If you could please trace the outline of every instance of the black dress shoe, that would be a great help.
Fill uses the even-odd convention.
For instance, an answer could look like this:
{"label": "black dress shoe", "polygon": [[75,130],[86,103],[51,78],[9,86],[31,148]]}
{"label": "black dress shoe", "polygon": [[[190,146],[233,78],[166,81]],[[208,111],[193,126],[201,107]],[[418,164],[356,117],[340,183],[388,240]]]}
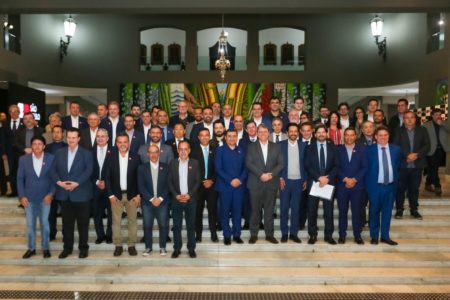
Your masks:
{"label": "black dress shoe", "polygon": [[277,244],[279,243],[277,239],[275,237],[271,236],[268,236],[264,239],[267,241],[273,244]]}
{"label": "black dress shoe", "polygon": [[117,256],[121,256],[123,252],[123,247],[121,246],[116,246],[114,252],[114,254],[113,255],[117,257]]}
{"label": "black dress shoe", "polygon": [[296,243],[301,243],[300,237],[299,239],[298,236],[294,235],[291,235],[290,234],[289,239]]}
{"label": "black dress shoe", "polygon": [[100,244],[107,239],[104,237],[101,238],[97,238],[95,242],[95,244]]}
{"label": "black dress shoe", "polygon": [[202,241],[202,237],[200,236],[196,236],[196,239],[195,239],[197,243],[201,243]]}
{"label": "black dress shoe", "polygon": [[323,240],[326,242],[331,245],[335,245],[338,243],[331,237],[327,237]]}
{"label": "black dress shoe", "polygon": [[311,236],[308,241],[308,244],[312,245],[316,243],[317,241],[317,237],[315,236]]}
{"label": "black dress shoe", "polygon": [[372,245],[378,245],[378,243],[379,243],[377,238],[372,238],[370,242]]}
{"label": "black dress shoe", "polygon": [[394,217],[396,218],[394,219],[402,219],[403,215],[403,211],[399,210],[397,210]]}
{"label": "black dress shoe", "polygon": [[338,243],[341,244],[345,244],[346,240],[346,238],[344,237],[339,237],[338,239]]}
{"label": "black dress shoe", "polygon": [[392,246],[398,245],[398,243],[394,241],[389,238],[386,239],[382,238],[381,237],[380,242],[385,243]]}
{"label": "black dress shoe", "polygon": [[9,198],[17,197],[19,195],[16,193],[11,193],[6,196]]}
{"label": "black dress shoe", "polygon": [[197,255],[195,251],[196,250],[189,250],[189,257],[192,258],[196,258],[197,256]]}
{"label": "black dress shoe", "polygon": [[66,258],[73,253],[72,252],[71,250],[63,250],[59,255],[58,257],[61,259],[65,259]]}
{"label": "black dress shoe", "polygon": [[364,243],[363,239],[360,237],[355,237],[354,239],[355,243],[359,245],[363,245]]}
{"label": "black dress shoe", "polygon": [[257,236],[251,236],[249,240],[249,244],[255,244],[258,239]]}
{"label": "black dress shoe", "polygon": [[80,259],[83,259],[88,257],[88,251],[86,250],[84,251],[80,251],[79,256]]}
{"label": "black dress shoe", "polygon": [[178,258],[180,254],[180,250],[174,250],[174,251],[171,256],[171,258]]}
{"label": "black dress shoe", "polygon": [[233,240],[235,242],[238,244],[242,244],[245,242],[239,237],[234,237]]}
{"label": "black dress shoe", "polygon": [[30,250],[30,249],[26,251],[22,257],[23,259],[27,259],[36,254],[36,251],[34,250]]}
{"label": "black dress shoe", "polygon": [[112,238],[110,237],[106,237],[106,244],[112,244]]}
{"label": "black dress shoe", "polygon": [[51,256],[51,254],[49,250],[43,250],[43,258],[50,258]]}
{"label": "black dress shoe", "polygon": [[224,238],[224,245],[231,245],[231,238]]}
{"label": "black dress shoe", "polygon": [[217,243],[219,241],[218,238],[218,237],[216,232],[212,232],[211,235],[211,241],[215,243]]}
{"label": "black dress shoe", "polygon": [[128,252],[130,256],[136,256],[137,254],[136,248],[133,246],[129,247],[128,248]]}
{"label": "black dress shoe", "polygon": [[423,218],[421,214],[417,211],[411,211],[411,217],[412,217],[418,220],[422,220]]}
{"label": "black dress shoe", "polygon": [[288,240],[288,235],[282,235],[281,240],[280,239],[281,243],[286,243]]}

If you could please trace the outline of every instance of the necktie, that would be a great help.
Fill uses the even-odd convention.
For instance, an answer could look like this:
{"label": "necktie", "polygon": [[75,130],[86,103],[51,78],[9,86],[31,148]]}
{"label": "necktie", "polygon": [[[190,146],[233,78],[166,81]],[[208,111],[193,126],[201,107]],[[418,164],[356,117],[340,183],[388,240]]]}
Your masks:
{"label": "necktie", "polygon": [[206,147],[203,148],[203,153],[205,169],[205,176],[204,176],[206,180],[208,177],[208,157],[209,153],[208,152],[208,148]]}
{"label": "necktie", "polygon": [[15,132],[17,129],[17,123],[16,122],[18,121],[14,120],[13,123],[12,131]]}
{"label": "necktie", "polygon": [[103,147],[99,147],[100,153],[99,170],[99,179],[101,179],[102,167],[103,167],[104,159],[104,151]]}
{"label": "necktie", "polygon": [[279,139],[279,135],[276,135],[276,142],[277,144],[280,140]]}
{"label": "necktie", "polygon": [[383,172],[383,183],[385,184],[389,184],[389,169],[388,160],[386,152],[386,147],[382,147],[382,154]]}
{"label": "necktie", "polygon": [[369,139],[368,138],[367,143],[369,146],[372,145],[372,141],[373,140]]}
{"label": "necktie", "polygon": [[325,156],[323,144],[320,144],[321,148],[320,149],[320,171],[321,175],[324,175],[325,173]]}

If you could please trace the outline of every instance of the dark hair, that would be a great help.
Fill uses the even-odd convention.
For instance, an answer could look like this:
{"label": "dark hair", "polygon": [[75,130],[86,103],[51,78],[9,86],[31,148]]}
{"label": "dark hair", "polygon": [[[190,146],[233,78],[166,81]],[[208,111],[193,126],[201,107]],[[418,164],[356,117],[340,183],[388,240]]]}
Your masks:
{"label": "dark hair", "polygon": [[338,112],[337,111],[333,111],[329,113],[328,120],[326,124],[327,127],[329,128],[331,124],[331,117],[334,115],[336,115],[338,119],[337,121],[337,125],[336,125],[338,129],[341,129],[340,118],[340,116]]}
{"label": "dark hair", "polygon": [[129,142],[129,137],[127,133],[123,132],[118,134],[117,135],[115,141],[116,139],[116,144],[118,139],[120,137],[126,137]]}
{"label": "dark hair", "polygon": [[138,107],[140,110],[140,105],[136,103],[134,103],[131,105],[131,109],[134,107]]}
{"label": "dark hair", "polygon": [[174,126],[180,125],[184,128],[182,129],[186,129],[186,127],[184,123],[182,122],[178,122],[174,124],[173,127],[174,128],[176,127]]}
{"label": "dark hair", "polygon": [[223,121],[219,119],[217,121],[216,119],[213,123],[213,128],[214,128],[216,124],[220,124],[225,127],[225,125]]}
{"label": "dark hair", "polygon": [[347,102],[343,102],[338,105],[338,109],[339,111],[341,107],[344,106],[349,110],[350,108]]}
{"label": "dark hair", "polygon": [[101,103],[97,105],[97,107],[104,106],[106,108],[108,108],[106,104],[102,103]]}
{"label": "dark hair", "polygon": [[53,126],[52,131],[52,133],[54,129],[57,128],[61,128],[62,132],[63,130],[62,126],[58,125],[54,125],[56,126]]}
{"label": "dark hair", "polygon": [[151,108],[151,112],[152,114],[155,109],[161,110],[162,109],[159,105],[155,105]]}
{"label": "dark hair", "polygon": [[297,130],[299,130],[299,126],[295,123],[291,123],[293,122],[287,124],[287,129],[288,131],[290,127],[296,127]]}
{"label": "dark hair", "polygon": [[162,134],[162,130],[160,126],[156,125],[152,125],[150,129],[150,131],[153,129],[159,129],[159,130]]}
{"label": "dark hair", "polygon": [[209,129],[205,127],[204,127],[200,129],[199,128],[198,135],[199,136],[201,132],[206,131],[210,134],[211,134]]}
{"label": "dark hair", "polygon": [[212,107],[210,106],[206,106],[202,108],[202,112],[206,111],[204,110],[209,110],[213,111]]}
{"label": "dark hair", "polygon": [[303,110],[300,116],[300,118],[304,115],[306,115],[309,121],[310,117],[310,116],[308,112],[304,111]]}
{"label": "dark hair", "polygon": [[180,148],[180,144],[181,146],[184,142],[185,143],[189,146],[190,149],[190,144],[187,140],[183,140],[178,143],[178,148]]}
{"label": "dark hair", "polygon": [[319,108],[319,111],[323,108],[329,109],[327,105],[323,104],[321,104]]}
{"label": "dark hair", "polygon": [[398,98],[397,104],[401,103],[399,102],[403,102],[408,106],[409,105],[409,101],[408,100],[404,98],[400,98],[399,100]]}
{"label": "dark hair", "polygon": [[275,117],[273,118],[271,123],[273,123],[275,121],[279,121],[283,123],[282,119],[279,117]]}
{"label": "dark hair", "polygon": [[356,133],[356,129],[353,127],[347,127],[344,131],[344,135],[345,133],[345,132],[350,131],[352,131]]}
{"label": "dark hair", "polygon": [[141,114],[141,115],[145,113],[150,113],[150,114],[152,113],[148,110],[146,109],[142,111]]}
{"label": "dark hair", "polygon": [[69,127],[71,128],[67,128],[66,131],[66,135],[70,132],[77,132],[79,138],[80,136],[80,131],[79,129],[74,127]]}
{"label": "dark hair", "polygon": [[379,112],[381,112],[384,118],[385,115],[383,110],[382,109],[378,109],[374,111],[374,113]]}
{"label": "dark hair", "polygon": [[35,119],[34,114],[32,112],[28,112],[24,114],[23,117],[30,115],[34,118],[32,119]]}
{"label": "dark hair", "polygon": [[134,121],[134,115],[130,114],[125,114],[124,118],[123,119],[127,118],[128,117],[132,118]]}
{"label": "dark hair", "polygon": [[39,140],[40,141],[45,145],[46,145],[46,142],[44,137],[40,136],[33,136],[31,139],[31,143],[30,141],[31,145],[35,140]]}
{"label": "dark hair", "polygon": [[353,113],[353,117],[356,122],[357,118],[356,113],[357,110],[361,110],[363,111],[363,115],[365,115],[365,109],[363,107],[359,106],[358,106],[354,108]]}
{"label": "dark hair", "polygon": [[78,101],[74,100],[72,102],[71,100],[69,106],[73,104],[76,104],[80,106],[80,103]]}
{"label": "dark hair", "polygon": [[280,103],[281,103],[281,99],[280,101],[279,97],[274,97],[276,96],[272,97],[269,102],[269,103],[275,100],[279,102]]}
{"label": "dark hair", "polygon": [[237,134],[238,134],[237,130],[235,129],[230,129],[226,130],[227,131],[223,134],[226,135],[229,133],[233,132]]}
{"label": "dark hair", "polygon": [[439,112],[441,114],[444,112],[439,108],[433,108],[431,111],[431,115],[435,115],[434,114]]}
{"label": "dark hair", "polygon": [[270,133],[270,130],[268,126],[263,123],[262,123],[257,126],[257,130],[259,130],[261,128],[268,130]]}
{"label": "dark hair", "polygon": [[262,104],[260,102],[256,102],[252,104],[252,109],[253,109],[255,105],[259,105],[262,109]]}
{"label": "dark hair", "polygon": [[304,103],[304,98],[300,96],[296,96],[293,100],[294,104],[297,100],[302,100]]}
{"label": "dark hair", "polygon": [[370,100],[369,98],[368,104],[373,101],[374,101],[378,104],[377,105],[379,104],[379,100],[375,98],[371,98]]}
{"label": "dark hair", "polygon": [[324,124],[320,123],[319,124],[315,126],[314,131],[314,133],[317,133],[318,130],[322,128],[326,131],[324,132],[328,132],[328,130],[326,126]]}
{"label": "dark hair", "polygon": [[312,122],[308,121],[309,122],[305,122],[300,125],[300,129],[301,128],[305,126],[310,126],[312,130],[313,128],[314,130],[314,124]]}
{"label": "dark hair", "polygon": [[375,134],[375,135],[378,134],[379,131],[383,131],[383,130],[387,132],[388,132],[389,135],[389,130],[386,126],[382,125],[380,126],[377,128],[376,127]]}
{"label": "dark hair", "polygon": [[256,122],[252,120],[249,120],[245,122],[245,129],[249,124],[253,124],[252,123],[256,126]]}

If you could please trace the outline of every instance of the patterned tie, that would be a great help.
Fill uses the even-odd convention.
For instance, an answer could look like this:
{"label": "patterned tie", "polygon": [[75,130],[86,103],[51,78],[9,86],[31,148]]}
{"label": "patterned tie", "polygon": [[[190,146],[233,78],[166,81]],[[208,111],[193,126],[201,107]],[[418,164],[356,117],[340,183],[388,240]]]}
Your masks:
{"label": "patterned tie", "polygon": [[320,149],[320,171],[321,175],[324,175],[325,173],[326,164],[325,163],[325,156],[323,144],[320,144],[321,148]]}
{"label": "patterned tie", "polygon": [[208,155],[209,157],[208,148],[206,147],[203,148],[203,153],[205,169],[205,176],[204,176],[206,180],[208,177]]}
{"label": "patterned tie", "polygon": [[389,168],[387,155],[386,151],[386,147],[382,147],[382,157],[383,169],[383,173],[384,181],[383,179],[384,184],[389,184]]}

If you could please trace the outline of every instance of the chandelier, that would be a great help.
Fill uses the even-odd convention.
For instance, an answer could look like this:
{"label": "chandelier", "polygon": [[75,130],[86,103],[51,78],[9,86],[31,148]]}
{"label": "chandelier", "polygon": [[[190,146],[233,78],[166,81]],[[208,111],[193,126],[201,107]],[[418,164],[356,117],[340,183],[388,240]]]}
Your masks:
{"label": "chandelier", "polygon": [[228,53],[227,52],[227,40],[228,34],[224,29],[224,17],[222,14],[222,30],[219,37],[218,46],[218,58],[215,63],[215,66],[218,71],[219,69],[220,76],[222,81],[224,81],[226,73],[226,71],[230,68],[231,64],[229,60],[226,57]]}

